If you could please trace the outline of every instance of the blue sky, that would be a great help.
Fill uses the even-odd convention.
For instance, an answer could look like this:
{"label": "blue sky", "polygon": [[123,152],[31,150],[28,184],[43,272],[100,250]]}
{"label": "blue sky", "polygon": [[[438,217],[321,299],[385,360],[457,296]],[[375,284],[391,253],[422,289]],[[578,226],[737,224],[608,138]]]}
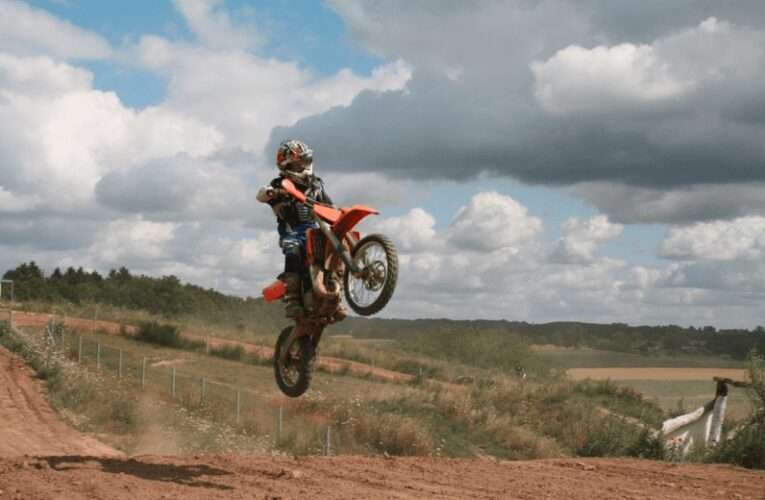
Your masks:
{"label": "blue sky", "polygon": [[34,259],[46,268],[73,265],[104,271],[122,265],[150,275],[175,274],[185,280],[240,295],[256,295],[282,266],[270,212],[253,200],[256,188],[276,174],[272,159],[278,141],[297,136],[316,149],[316,167],[338,204],[366,202],[382,209],[382,217],[365,222],[364,230],[388,232],[402,255],[402,280],[395,298],[383,315],[405,317],[503,318],[531,321],[569,320],[753,327],[762,315],[765,274],[765,172],[763,160],[765,64],[765,13],[758,2],[677,1],[669,8],[659,2],[482,2],[178,0],[174,1],[0,0],[0,124],[0,268]]}

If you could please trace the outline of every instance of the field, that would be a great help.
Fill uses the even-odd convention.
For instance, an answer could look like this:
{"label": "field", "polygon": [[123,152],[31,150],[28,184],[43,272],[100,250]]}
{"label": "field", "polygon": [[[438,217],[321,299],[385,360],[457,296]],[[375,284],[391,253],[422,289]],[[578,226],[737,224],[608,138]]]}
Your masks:
{"label": "field", "polygon": [[[590,378],[596,380],[609,380],[635,388],[670,414],[680,414],[703,405],[714,398],[716,387],[713,377],[724,377],[743,381],[746,376],[745,363],[715,357],[693,356],[642,356],[633,354],[581,349],[546,349],[536,351],[544,358],[548,359],[557,366],[566,367],[568,376],[575,381]],[[731,418],[739,418],[749,413],[750,405],[745,390],[729,387],[728,405],[726,415]]]}

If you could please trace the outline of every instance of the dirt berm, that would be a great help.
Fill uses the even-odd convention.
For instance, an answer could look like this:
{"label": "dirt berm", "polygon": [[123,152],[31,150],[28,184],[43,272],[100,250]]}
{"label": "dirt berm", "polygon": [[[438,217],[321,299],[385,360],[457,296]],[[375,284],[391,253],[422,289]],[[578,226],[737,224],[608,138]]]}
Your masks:
{"label": "dirt berm", "polygon": [[338,457],[246,457],[235,455],[196,456],[192,457],[160,456],[126,457],[91,437],[75,432],[57,419],[46,402],[42,385],[17,357],[0,347],[0,499],[206,499],[228,498],[247,499],[439,499],[504,498],[587,499],[642,498],[647,499],[765,499],[765,473],[720,465],[680,464],[622,459],[569,459],[516,462],[485,460],[458,460],[438,458]]}

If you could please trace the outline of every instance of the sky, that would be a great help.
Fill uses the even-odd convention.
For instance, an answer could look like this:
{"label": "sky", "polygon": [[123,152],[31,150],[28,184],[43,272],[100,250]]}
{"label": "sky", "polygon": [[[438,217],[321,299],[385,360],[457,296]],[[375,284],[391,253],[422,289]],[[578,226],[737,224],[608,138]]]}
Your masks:
{"label": "sky", "polygon": [[254,199],[258,188],[276,175],[275,149],[283,139],[299,138],[315,150],[315,170],[338,205],[370,204],[382,215],[362,222],[362,232],[385,232],[397,245],[401,263],[398,289],[382,317],[521,320],[536,323],[561,320],[754,328],[765,316],[765,4],[758,0],[720,1],[390,0],[130,0],[0,0],[0,271],[33,260],[47,271],[74,266],[104,272],[120,266],[151,277],[173,274],[188,282],[241,296],[257,296],[283,266],[272,212]]}

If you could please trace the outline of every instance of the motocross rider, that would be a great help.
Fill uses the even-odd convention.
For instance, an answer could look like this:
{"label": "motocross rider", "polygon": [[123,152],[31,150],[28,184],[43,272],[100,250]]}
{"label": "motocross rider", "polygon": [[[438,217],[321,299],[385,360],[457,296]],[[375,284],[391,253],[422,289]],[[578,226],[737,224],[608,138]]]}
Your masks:
{"label": "motocross rider", "polygon": [[303,266],[303,256],[306,243],[306,229],[318,227],[309,205],[298,201],[284,191],[281,186],[282,179],[289,178],[300,191],[316,201],[333,206],[332,201],[325,191],[323,181],[313,174],[313,151],[304,143],[298,140],[292,139],[282,142],[277,149],[276,164],[279,170],[279,176],[260,189],[257,195],[257,200],[270,205],[277,219],[278,225],[279,243],[285,258],[284,272],[278,277],[284,282],[286,291],[284,299],[286,306],[286,317],[291,318],[299,318],[305,314],[301,298],[301,285]]}

